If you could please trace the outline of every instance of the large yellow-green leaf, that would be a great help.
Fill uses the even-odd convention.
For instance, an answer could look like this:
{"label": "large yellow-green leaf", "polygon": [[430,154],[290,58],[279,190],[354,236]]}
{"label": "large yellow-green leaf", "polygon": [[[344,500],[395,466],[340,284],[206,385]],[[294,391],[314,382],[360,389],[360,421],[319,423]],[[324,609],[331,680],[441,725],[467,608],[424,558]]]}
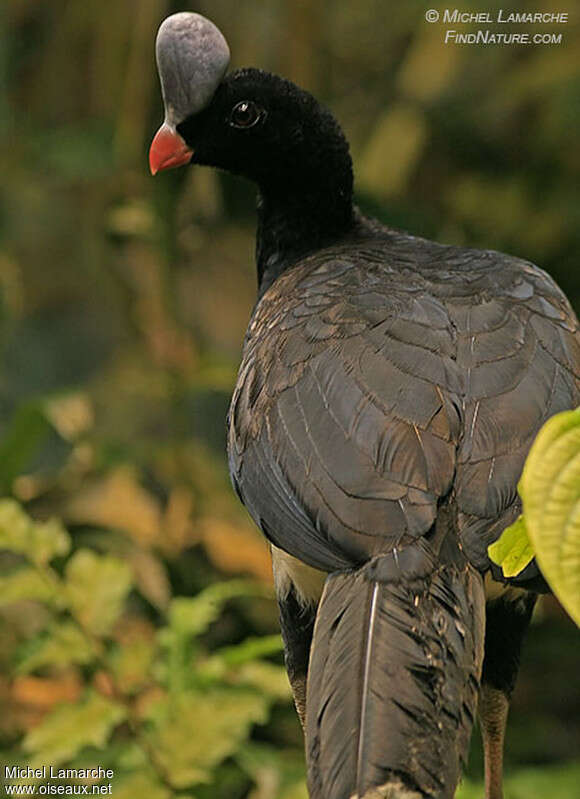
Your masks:
{"label": "large yellow-green leaf", "polygon": [[0,500],[0,549],[5,549],[25,556],[31,561],[40,566],[45,565],[54,557],[66,555],[70,548],[70,539],[67,533],[59,522],[52,520],[45,522],[35,522],[28,516],[18,503],[11,499]]}
{"label": "large yellow-green leaf", "polygon": [[519,486],[528,533],[534,549],[539,566],[559,600],[575,621],[580,625],[580,408],[558,414],[549,420],[539,433],[528,455]]}
{"label": "large yellow-green leaf", "polygon": [[33,767],[49,764],[57,766],[67,762],[87,746],[102,748],[106,744],[113,729],[124,720],[126,714],[124,708],[95,693],[90,693],[83,702],[58,707],[48,714],[41,723],[33,728],[24,739],[23,748],[30,756],[29,764]]}
{"label": "large yellow-green leaf", "polygon": [[534,556],[534,550],[529,539],[524,518],[520,516],[514,523],[504,530],[499,539],[488,547],[488,554],[493,562],[501,566],[503,574],[506,578],[513,577],[520,573],[530,563]]}
{"label": "large yellow-green leaf", "polygon": [[119,559],[109,556],[101,556],[89,550],[79,550],[73,556],[66,566],[66,587],[67,595],[72,612],[84,627],[95,635],[106,635],[118,619],[131,586],[131,572],[129,566]]}

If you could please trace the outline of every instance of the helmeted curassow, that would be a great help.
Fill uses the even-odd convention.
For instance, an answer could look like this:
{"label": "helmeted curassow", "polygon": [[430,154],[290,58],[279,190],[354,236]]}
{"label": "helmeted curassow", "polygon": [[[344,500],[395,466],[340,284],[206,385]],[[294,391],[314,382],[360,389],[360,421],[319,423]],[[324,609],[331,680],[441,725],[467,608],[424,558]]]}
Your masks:
{"label": "helmeted curassow", "polygon": [[335,119],[311,95],[282,78],[252,68],[226,73],[230,53],[221,32],[201,16],[183,13],[167,18],[157,36],[157,57],[167,115],[149,150],[152,172],[189,162],[219,167],[258,184],[257,260],[259,295],[245,338],[242,361],[229,415],[229,461],[234,488],[270,542],[288,672],[305,735],[310,795],[315,799],[453,797],[465,757],[478,701],[484,742],[487,799],[501,798],[502,750],[508,703],[517,672],[521,642],[543,580],[534,563],[508,585],[491,566],[486,549],[521,512],[516,487],[528,449],[542,424],[556,412],[576,406],[580,399],[580,340],[578,322],[564,295],[547,274],[526,261],[496,252],[449,246],[409,235],[364,217],[353,204],[353,176],[348,144]]}

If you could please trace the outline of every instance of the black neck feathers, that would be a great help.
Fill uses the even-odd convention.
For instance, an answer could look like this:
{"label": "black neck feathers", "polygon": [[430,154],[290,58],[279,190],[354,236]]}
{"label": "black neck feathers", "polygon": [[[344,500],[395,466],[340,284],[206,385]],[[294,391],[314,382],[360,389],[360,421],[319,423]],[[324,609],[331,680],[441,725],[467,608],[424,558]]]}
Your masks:
{"label": "black neck feathers", "polygon": [[315,250],[328,246],[342,239],[353,227],[352,172],[348,176],[333,174],[334,181],[327,179],[314,183],[306,178],[298,191],[290,191],[284,195],[261,188],[258,197],[258,222],[256,238],[256,261],[260,294],[264,292],[278,276],[300,258]]}

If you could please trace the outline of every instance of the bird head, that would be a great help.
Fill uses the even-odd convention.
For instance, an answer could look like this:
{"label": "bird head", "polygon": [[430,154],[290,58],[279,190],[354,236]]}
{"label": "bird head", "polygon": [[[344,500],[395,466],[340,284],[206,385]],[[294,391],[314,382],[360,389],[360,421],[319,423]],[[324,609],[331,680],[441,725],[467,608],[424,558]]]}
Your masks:
{"label": "bird head", "polygon": [[192,13],[179,13],[168,17],[160,27],[156,44],[156,54],[165,110],[165,119],[150,147],[150,165],[152,173],[189,163],[213,166],[248,178],[264,188],[288,191],[306,181],[311,182],[323,173],[328,176],[340,169],[346,172],[348,181],[351,171],[347,142],[333,116],[310,94],[289,81],[258,69],[240,69],[226,75],[229,58],[229,49],[226,40],[215,25],[200,15]]}

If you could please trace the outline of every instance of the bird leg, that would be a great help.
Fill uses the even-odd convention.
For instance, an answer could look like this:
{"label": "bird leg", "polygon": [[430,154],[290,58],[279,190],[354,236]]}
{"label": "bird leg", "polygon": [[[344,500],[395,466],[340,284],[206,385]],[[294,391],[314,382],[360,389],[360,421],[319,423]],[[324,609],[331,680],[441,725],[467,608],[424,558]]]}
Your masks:
{"label": "bird leg", "polygon": [[273,570],[280,617],[281,632],[284,644],[285,662],[297,712],[303,729],[305,724],[307,675],[311,644],[317,607],[326,575],[304,564],[276,547],[272,545]]}
{"label": "bird leg", "polygon": [[478,712],[482,734],[484,753],[485,799],[503,799],[502,777],[504,740],[509,706],[508,698],[503,691],[484,683],[480,690]]}
{"label": "bird leg", "polygon": [[502,781],[504,739],[510,698],[514,687],[518,671],[523,639],[538,595],[510,587],[486,603],[485,655],[484,659],[478,709],[484,749],[485,783],[485,799],[503,799]]}

